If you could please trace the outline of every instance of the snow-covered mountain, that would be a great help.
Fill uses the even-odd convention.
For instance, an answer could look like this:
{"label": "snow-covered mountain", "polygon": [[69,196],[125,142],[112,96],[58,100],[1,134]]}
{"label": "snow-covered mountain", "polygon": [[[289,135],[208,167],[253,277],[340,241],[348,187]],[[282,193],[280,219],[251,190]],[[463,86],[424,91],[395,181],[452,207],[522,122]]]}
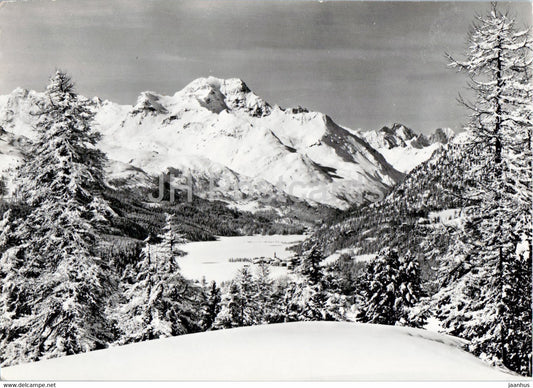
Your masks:
{"label": "snow-covered mountain", "polygon": [[437,149],[451,141],[455,135],[454,131],[448,128],[438,128],[431,135],[417,134],[409,128],[401,124],[396,123],[389,127],[385,126],[378,130],[373,130],[365,132],[361,132],[361,136],[374,148],[379,151],[394,168],[402,172],[407,173],[420,164],[429,159],[433,152]]}
{"label": "snow-covered mountain", "polygon": [[14,166],[22,160],[22,156],[21,151],[26,145],[26,137],[17,136],[9,132],[7,132],[0,127],[0,170],[4,170]]}
{"label": "snow-covered mountain", "polygon": [[245,327],[201,333],[149,341],[53,359],[3,368],[0,378],[6,380],[169,380],[393,380],[521,380],[520,376],[515,375],[508,371],[490,366],[460,348],[464,342],[457,338],[424,330],[405,327],[339,322],[296,322]]}
{"label": "snow-covered mountain", "polygon": [[[340,127],[327,115],[298,107],[286,109],[271,105],[256,95],[239,79],[219,79],[210,77],[197,79],[172,96],[165,96],[151,92],[142,93],[134,106],[122,105],[94,98],[91,102],[96,114],[96,123],[103,136],[100,146],[109,158],[122,164],[114,164],[109,173],[122,176],[132,174],[138,179],[145,172],[151,176],[171,171],[182,185],[190,174],[197,195],[225,199],[242,206],[251,200],[272,199],[283,201],[292,198],[343,208],[366,199],[377,200],[404,176],[386,161],[384,157],[354,132]],[[17,136],[32,137],[32,124],[34,120],[35,101],[43,97],[40,93],[18,89],[9,95],[0,97],[0,126]]]}

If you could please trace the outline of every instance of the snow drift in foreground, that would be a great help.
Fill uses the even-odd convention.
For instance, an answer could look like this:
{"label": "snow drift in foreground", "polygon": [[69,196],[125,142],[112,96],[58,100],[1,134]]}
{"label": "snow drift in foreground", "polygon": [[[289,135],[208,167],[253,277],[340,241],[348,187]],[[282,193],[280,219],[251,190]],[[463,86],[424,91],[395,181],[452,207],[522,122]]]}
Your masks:
{"label": "snow drift in foreground", "polygon": [[459,348],[461,339],[417,329],[368,324],[329,322],[299,322],[249,327],[202,333],[150,341],[2,369],[2,379],[49,380],[241,380],[245,379],[264,380],[503,380],[519,379],[520,377],[489,366]]}

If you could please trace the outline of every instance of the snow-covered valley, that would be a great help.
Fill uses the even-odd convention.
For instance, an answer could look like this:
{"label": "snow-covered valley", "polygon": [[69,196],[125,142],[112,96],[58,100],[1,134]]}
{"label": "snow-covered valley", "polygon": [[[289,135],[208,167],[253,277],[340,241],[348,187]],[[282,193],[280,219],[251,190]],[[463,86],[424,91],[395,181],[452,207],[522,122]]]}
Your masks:
{"label": "snow-covered valley", "polygon": [[302,241],[308,236],[304,235],[275,235],[265,236],[257,235],[255,236],[220,237],[216,241],[191,242],[179,247],[188,254],[177,259],[183,275],[189,279],[200,280],[204,278],[209,282],[214,280],[219,283],[233,279],[239,269],[246,265],[252,266],[252,272],[258,266],[254,263],[254,259],[266,258],[271,259],[278,258],[279,265],[270,266],[271,276],[276,278],[288,275],[287,260],[295,253],[286,249]]}

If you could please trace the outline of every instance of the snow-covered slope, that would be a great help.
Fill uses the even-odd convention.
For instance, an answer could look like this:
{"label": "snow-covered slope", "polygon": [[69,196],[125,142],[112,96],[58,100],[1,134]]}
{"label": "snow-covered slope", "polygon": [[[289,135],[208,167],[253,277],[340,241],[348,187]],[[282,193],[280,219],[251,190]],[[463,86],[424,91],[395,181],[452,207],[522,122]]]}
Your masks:
{"label": "snow-covered slope", "polygon": [[519,377],[489,366],[459,348],[461,343],[459,339],[418,329],[366,324],[330,322],[299,322],[241,328],[187,335],[171,338],[150,341],[82,354],[11,367],[2,369],[0,377],[5,380],[238,380],[461,380],[513,380]]}
{"label": "snow-covered slope", "polygon": [[[210,77],[196,80],[171,97],[148,92],[141,94],[136,105],[111,126],[100,125],[105,136],[102,147],[112,158],[133,164],[151,173],[157,173],[169,167],[184,171],[191,170],[193,174],[212,175],[214,170],[228,169],[251,180],[244,185],[252,189],[267,182],[288,194],[311,201],[342,207],[361,200],[362,195],[378,197],[401,177],[382,157],[359,138],[338,126],[324,114],[297,109],[283,109],[270,105],[250,91],[242,81],[237,79],[222,80]],[[96,119],[102,123],[110,122],[108,107],[112,108],[112,116],[117,108],[104,103]]]}
{"label": "snow-covered slope", "polygon": [[401,124],[394,124],[390,128],[386,126],[378,130],[374,130],[361,133],[362,137],[374,148],[378,150],[393,167],[401,172],[408,173],[414,168],[430,158],[434,151],[450,141],[454,138],[455,134],[450,128],[437,128],[434,133],[429,136],[414,133],[411,129]]}
{"label": "snow-covered slope", "polygon": [[9,195],[13,188],[12,176],[9,172],[21,162],[23,158],[22,150],[28,147],[27,137],[14,135],[13,133],[7,132],[0,126],[0,176],[2,180],[2,195]]}
{"label": "snow-covered slope", "polygon": [[[190,172],[194,181],[199,182],[197,194],[203,195],[209,187],[214,187],[219,196],[228,197],[228,193],[236,193],[242,197],[258,198],[268,196],[281,199],[292,196],[314,203],[320,203],[343,208],[366,199],[377,199],[404,175],[397,171],[375,150],[353,132],[340,127],[324,114],[299,108],[285,109],[269,104],[256,95],[239,79],[224,80],[211,77],[197,79],[171,97],[151,92],[141,93],[135,106],[124,106],[95,98],[91,100],[95,110],[97,125],[104,136],[100,146],[111,159],[139,168],[152,175],[170,170],[183,177]],[[8,96],[0,97],[0,125],[17,135],[32,136],[31,125],[34,118],[30,113],[33,101],[39,98],[39,93],[18,89]]]}
{"label": "snow-covered slope", "polygon": [[16,136],[11,133],[4,131],[0,125],[0,174],[6,171],[17,164],[22,158],[21,149],[24,148],[25,138],[23,137]]}

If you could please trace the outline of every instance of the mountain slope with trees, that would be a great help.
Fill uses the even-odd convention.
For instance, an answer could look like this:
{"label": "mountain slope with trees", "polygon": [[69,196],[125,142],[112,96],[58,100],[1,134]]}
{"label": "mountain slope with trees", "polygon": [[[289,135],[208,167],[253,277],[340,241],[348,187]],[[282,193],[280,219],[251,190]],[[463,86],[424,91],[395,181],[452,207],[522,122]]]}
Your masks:
{"label": "mountain slope with trees", "polygon": [[[377,252],[385,248],[394,248],[403,257],[413,254],[421,264],[423,289],[428,296],[420,300],[418,311],[432,314],[439,320],[443,331],[468,340],[467,350],[491,363],[506,367],[523,375],[531,375],[531,327],[533,172],[531,148],[533,93],[531,70],[533,45],[529,29],[519,30],[514,19],[493,4],[488,15],[478,16],[469,36],[469,48],[463,61],[450,58],[451,66],[467,74],[475,99],[471,102],[460,99],[472,114],[461,142],[448,145],[434,153],[430,160],[417,167],[382,201],[353,209],[341,215],[341,219],[320,229],[301,247],[320,246],[323,258],[339,249],[350,248],[355,256],[346,255],[330,266],[330,270],[344,285],[349,278],[359,285],[344,288],[344,293],[363,288],[364,299],[360,307],[360,316],[366,320],[373,295],[381,295],[380,300],[391,301],[396,297],[392,292],[399,284],[394,282],[388,287],[380,287],[380,279],[388,279],[378,265],[383,259],[378,256],[376,262],[363,266],[356,261],[357,254]],[[389,308],[380,312],[377,317],[393,315],[394,310],[389,302]],[[442,220],[444,212],[452,213],[451,219]],[[385,268],[393,268],[392,261]]]}

